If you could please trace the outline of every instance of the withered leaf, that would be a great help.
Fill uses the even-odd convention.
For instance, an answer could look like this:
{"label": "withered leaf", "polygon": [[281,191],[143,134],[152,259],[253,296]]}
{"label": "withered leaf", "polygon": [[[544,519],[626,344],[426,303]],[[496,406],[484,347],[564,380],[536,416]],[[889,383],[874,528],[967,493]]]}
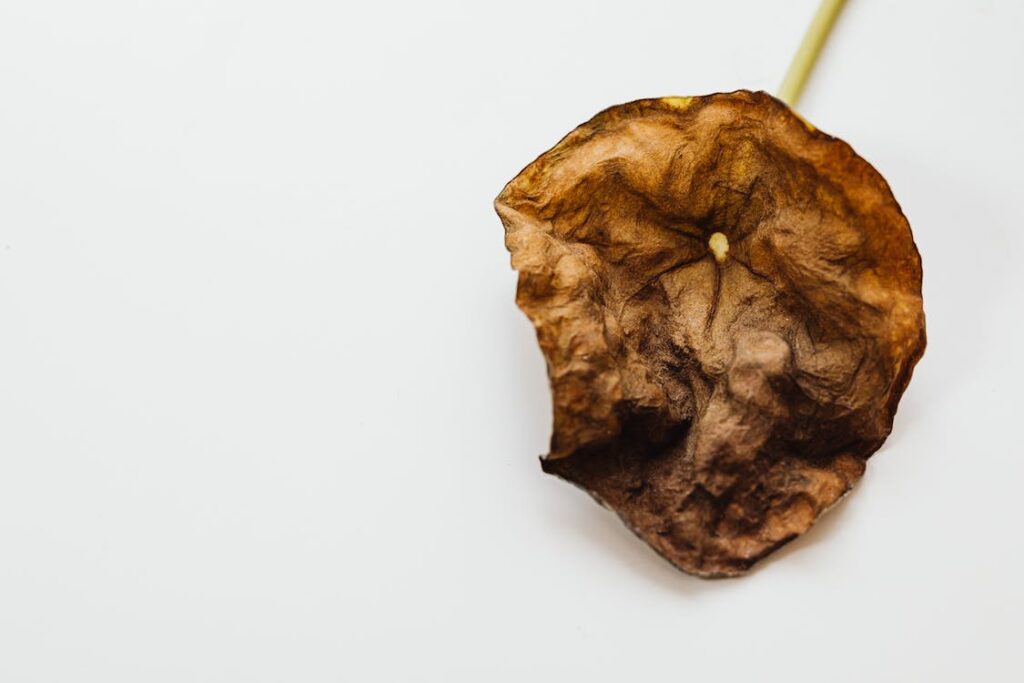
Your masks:
{"label": "withered leaf", "polygon": [[925,347],[920,260],[908,223],[883,177],[844,142],[816,130],[766,93],[739,92],[698,97],[643,100],[610,108],[576,129],[511,180],[496,200],[518,281],[517,302],[533,323],[549,368],[555,427],[543,469],[576,484],[617,513],[629,528],[677,567],[702,576],[733,576],[805,531],[861,477],[867,459],[889,435],[897,404]]}

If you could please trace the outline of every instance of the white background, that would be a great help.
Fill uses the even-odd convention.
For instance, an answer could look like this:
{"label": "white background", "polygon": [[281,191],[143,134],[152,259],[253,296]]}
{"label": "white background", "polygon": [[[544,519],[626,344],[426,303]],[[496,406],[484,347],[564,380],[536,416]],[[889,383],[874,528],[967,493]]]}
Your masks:
{"label": "white background", "polygon": [[846,139],[886,176],[909,217],[923,256],[929,347],[900,409],[892,436],[853,495],[805,536],[743,579],[708,582],[676,573],[584,494],[539,471],[551,424],[545,370],[529,324],[513,305],[514,279],[491,202],[504,183],[569,130],[606,106],[641,97],[776,87],[816,5],[815,0],[622,2],[96,2],[8,0],[0,4],[0,682],[325,681],[1020,681],[1024,677],[1023,404],[1024,118],[1021,114],[1024,4],[1007,1],[850,1],[798,108],[820,128]]}

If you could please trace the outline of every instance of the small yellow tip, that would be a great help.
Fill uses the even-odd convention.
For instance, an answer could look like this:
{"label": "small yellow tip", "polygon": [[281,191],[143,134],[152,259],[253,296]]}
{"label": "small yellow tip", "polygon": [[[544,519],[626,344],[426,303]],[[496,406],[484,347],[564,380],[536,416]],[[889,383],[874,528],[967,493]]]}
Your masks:
{"label": "small yellow tip", "polygon": [[678,109],[686,109],[693,103],[694,97],[677,97],[665,97],[661,98],[661,102]]}
{"label": "small yellow tip", "polygon": [[708,244],[709,248],[717,262],[723,263],[727,257],[729,248],[729,243],[727,238],[722,232],[715,232],[709,237]]}

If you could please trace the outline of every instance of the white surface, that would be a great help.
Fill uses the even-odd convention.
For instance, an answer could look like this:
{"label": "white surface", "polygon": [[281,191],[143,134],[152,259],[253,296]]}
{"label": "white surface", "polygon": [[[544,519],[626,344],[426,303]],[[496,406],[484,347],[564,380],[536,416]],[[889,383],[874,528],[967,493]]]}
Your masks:
{"label": "white surface", "polygon": [[894,431],[856,492],[813,531],[744,579],[709,583],[677,574],[579,491],[539,472],[551,422],[544,367],[529,324],[513,305],[514,281],[491,200],[521,167],[604,106],[640,97],[776,86],[816,4],[815,0],[593,3],[91,2],[8,1],[0,7],[0,680],[7,682],[317,681],[1022,681],[1024,449],[1020,442],[1023,237],[1022,3],[851,0],[799,108],[820,127],[849,141],[887,177],[911,221],[924,259],[929,348],[900,409]]}

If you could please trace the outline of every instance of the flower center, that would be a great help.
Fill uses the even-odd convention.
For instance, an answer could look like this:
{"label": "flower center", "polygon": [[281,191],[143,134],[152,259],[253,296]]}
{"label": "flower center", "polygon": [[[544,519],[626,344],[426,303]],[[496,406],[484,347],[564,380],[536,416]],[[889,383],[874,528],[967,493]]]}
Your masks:
{"label": "flower center", "polygon": [[716,261],[720,263],[724,262],[727,257],[729,248],[729,243],[727,238],[722,232],[715,232],[708,238],[708,246]]}

